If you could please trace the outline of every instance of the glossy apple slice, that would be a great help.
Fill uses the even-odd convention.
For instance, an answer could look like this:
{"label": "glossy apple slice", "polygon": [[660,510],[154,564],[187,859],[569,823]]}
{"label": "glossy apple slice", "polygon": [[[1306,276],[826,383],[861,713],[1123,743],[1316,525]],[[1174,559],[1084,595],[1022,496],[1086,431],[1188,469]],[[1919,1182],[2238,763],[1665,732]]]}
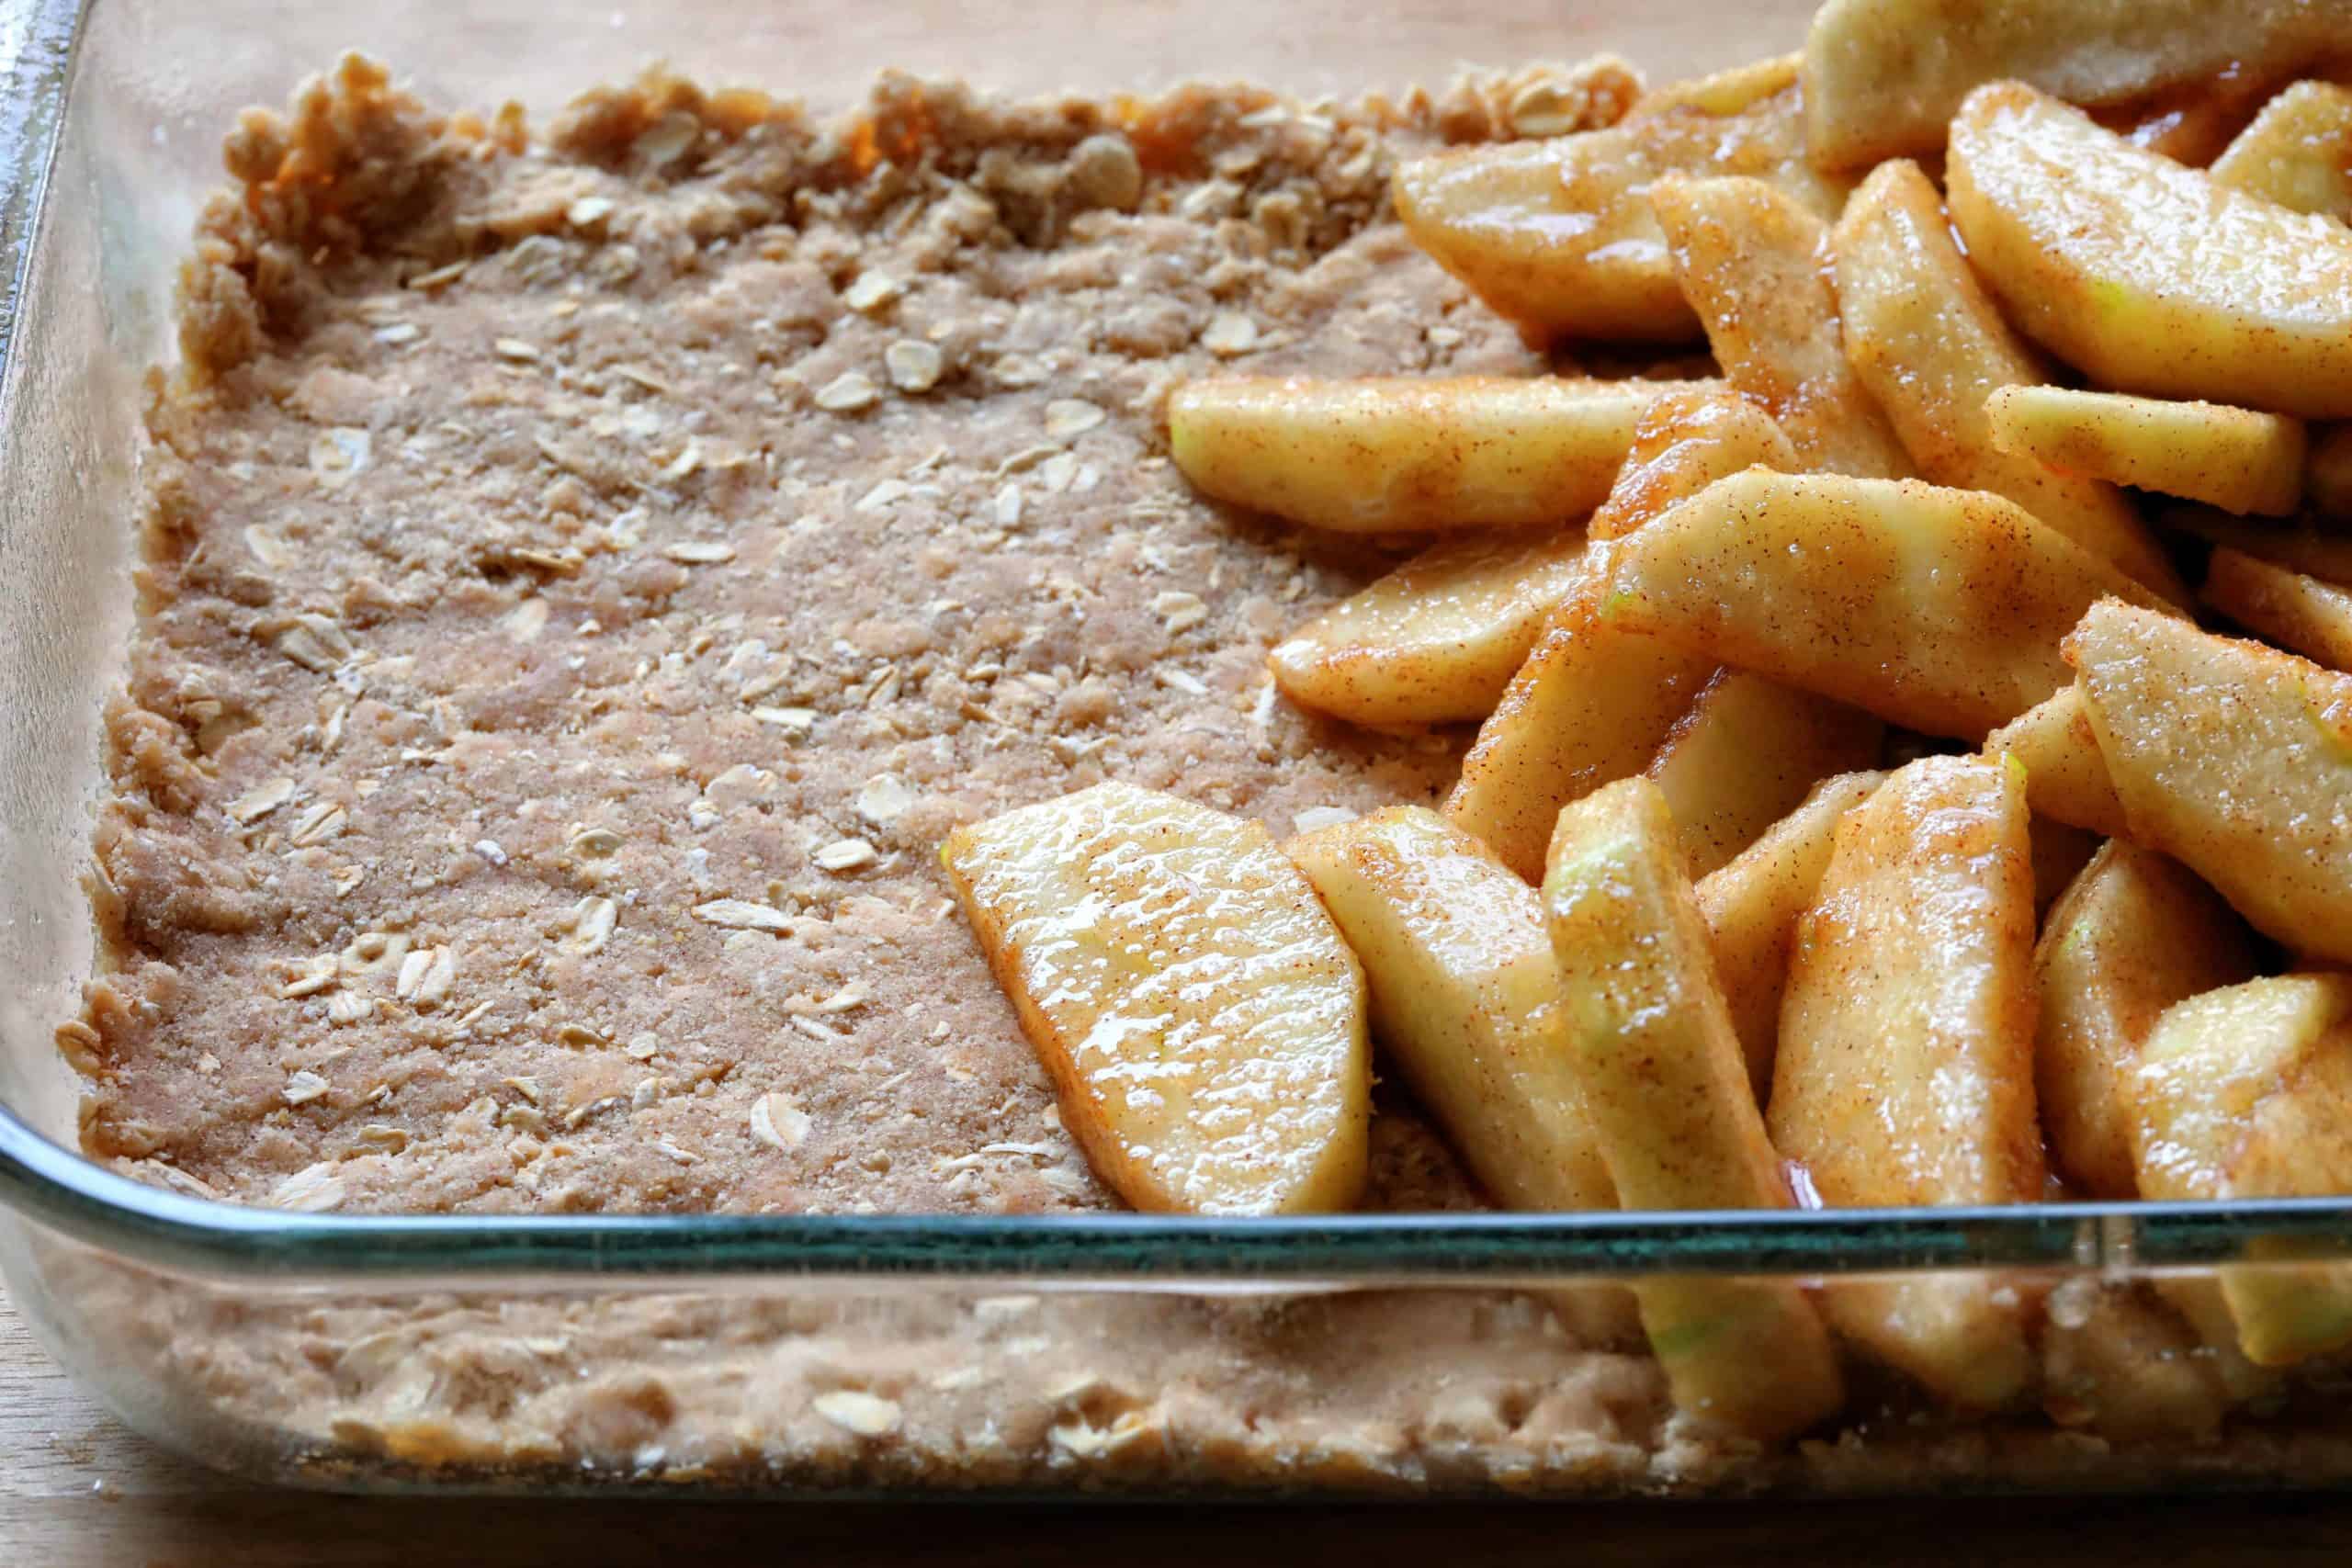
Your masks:
{"label": "glossy apple slice", "polygon": [[1548,614],[1572,592],[1586,573],[1584,534],[1572,528],[1549,536],[1464,539],[1442,542],[1343,601],[1275,646],[1268,658],[1275,681],[1292,700],[1343,719],[1369,726],[1417,725],[1484,718],[1493,708],[1532,648]]}
{"label": "glossy apple slice", "polygon": [[2186,868],[2160,853],[2111,839],[2048,913],[2034,958],[2042,1002],[2035,1054],[2037,1096],[2053,1165],[2085,1196],[2126,1201],[2138,1196],[2132,1143],[2134,1103],[2127,1084],[2141,1046],[2165,1010],[2189,997],[2251,978],[2256,972],[2249,935],[2223,900]]}
{"label": "glossy apple slice", "polygon": [[1949,204],[1973,263],[2024,332],[2107,389],[2162,397],[2200,399],[2312,418],[2352,416],[2352,231],[2328,218],[2293,212],[2132,145],[2073,107],[2017,83],[1999,83],[1972,93],[1952,123],[1947,173]]}
{"label": "glossy apple slice", "polygon": [[1103,1179],[1136,1208],[1217,1214],[1259,1214],[1345,1209],[1356,1201],[1365,1176],[1370,1078],[1363,975],[1311,886],[1261,827],[1158,792],[1113,782],[956,829],[941,857],[979,943],[1058,1093],[1063,1121]]}
{"label": "glossy apple slice", "polygon": [[1696,655],[1841,700],[1912,728],[1973,740],[2050,695],[2067,677],[2057,645],[2090,604],[2108,593],[2154,603],[2129,577],[1998,496],[1923,484],[1752,469],[1720,481],[1611,546],[1611,569],[1601,613],[1605,624],[1658,637]]}
{"label": "glossy apple slice", "polygon": [[[1787,987],[1770,1111],[1774,1145],[1804,1167],[1831,1207],[2029,1203],[2042,1199],[2044,1172],[2033,1090],[2035,912],[2023,771],[2007,762],[1938,755],[1905,766],[1839,822],[1833,858],[1799,931]],[[1997,1409],[2023,1393],[2034,1367],[2016,1287],[1979,1275],[1835,1284],[1825,1292],[1825,1310],[1839,1330],[1962,1409]]]}
{"label": "glossy apple slice", "polygon": [[1856,190],[1832,233],[1831,253],[1846,355],[1926,478],[1939,484],[2002,494],[2041,521],[2176,603],[2187,596],[2166,556],[2127,499],[2110,483],[2052,470],[2030,457],[2013,457],[1994,446],[1984,402],[1999,388],[2048,381],[2051,369],[2006,321],[1952,239],[1939,193],[1916,164],[1899,161],[1881,166]]}
{"label": "glossy apple slice", "polygon": [[2299,951],[2352,963],[2352,677],[2257,644],[2214,636],[2185,622],[2109,601],[2095,606],[2067,640],[2066,651],[2078,671],[2090,719],[2134,840],[2170,854],[2203,876],[2259,930]]}
{"label": "glossy apple slice", "polygon": [[[1542,897],[1559,967],[1567,1052],[1619,1196],[1627,1209],[1770,1209],[1790,1205],[1788,1188],[1752,1094],[1741,1049],[1713,976],[1709,942],[1662,794],[1646,780],[1623,780],[1563,810],[1550,850]],[[1695,1416],[1768,1441],[1806,1428],[1838,1410],[1844,1394],[1835,1354],[1813,1304],[1794,1282],[1668,1279],[1635,1285],[1645,1326],[1679,1405]]]}
{"label": "glossy apple slice", "polygon": [[1173,460],[1195,487],[1220,500],[1317,527],[1341,532],[1455,531],[1483,527],[1534,527],[1577,523],[1607,495],[1632,444],[1636,424],[1656,397],[1697,384],[1537,377],[1310,378],[1218,377],[1179,388],[1169,405]]}
{"label": "glossy apple slice", "polygon": [[1675,175],[1660,179],[1650,193],[1679,281],[1732,387],[1758,402],[1775,418],[1806,468],[1874,478],[1905,478],[1915,471],[1885,415],[1855,374],[1843,351],[1836,296],[1822,265],[1827,234],[1822,220],[1770,184],[1751,178],[1696,179]]}

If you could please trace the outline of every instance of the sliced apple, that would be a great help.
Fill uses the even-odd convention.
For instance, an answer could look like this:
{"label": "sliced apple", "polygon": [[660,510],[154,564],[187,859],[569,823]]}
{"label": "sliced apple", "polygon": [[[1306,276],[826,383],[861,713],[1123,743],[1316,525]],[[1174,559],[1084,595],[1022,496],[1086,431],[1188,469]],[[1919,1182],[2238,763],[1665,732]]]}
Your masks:
{"label": "sliced apple", "polygon": [[1723,389],[1666,394],[1653,402],[1637,427],[1632,447],[1606,501],[1593,513],[1587,530],[1590,538],[1600,541],[1621,536],[1719,479],[1758,465],[1784,472],[1799,472],[1803,466],[1784,433],[1758,402],[1736,391]]}
{"label": "sliced apple", "polygon": [[1996,448],[1984,412],[1985,399],[1999,388],[2045,382],[2049,368],[2007,324],[1951,239],[1939,195],[1916,164],[1896,161],[1881,166],[1857,189],[1833,231],[1831,249],[1846,355],[1925,477],[1939,484],[2001,494],[2097,556],[2111,561],[2150,589],[2177,603],[2188,596],[2164,551],[2120,491],[2095,479],[2060,473]]}
{"label": "sliced apple", "polygon": [[1687,866],[1692,877],[1703,877],[1731,860],[1804,800],[1823,779],[1866,767],[1878,759],[1883,723],[1859,709],[1737,671],[1719,670],[1669,734],[1645,773],[1660,788],[1678,827]]}
{"label": "sliced apple", "polygon": [[1328,611],[1272,649],[1269,661],[1276,682],[1294,701],[1352,722],[1374,727],[1431,724],[1486,717],[1527,655],[1549,613],[1572,592],[1585,572],[1583,533],[1571,528],[1546,537],[1463,538],[1441,543]]}
{"label": "sliced apple", "polygon": [[[1600,620],[1591,581],[1557,609],[1476,738],[1445,815],[1495,850],[1509,865],[1532,881],[1539,875],[1558,808],[1600,785],[1639,772],[1647,765],[1715,666],[1649,638],[1625,635]],[[1795,457],[1776,425],[1750,400],[1721,388],[1663,394],[1644,416],[1623,471],[1589,525],[1589,537],[1600,541],[1631,533],[1675,503],[1758,462],[1794,468]]]}
{"label": "sliced apple", "polygon": [[1784,476],[1756,468],[1723,480],[1610,546],[1612,566],[1605,612],[1610,626],[1666,639],[1694,654],[1841,700],[1916,729],[1973,740],[2050,695],[2067,675],[2057,644],[2087,606],[2107,593],[2155,602],[2120,572],[1996,495],[1829,475]]}
{"label": "sliced apple", "polygon": [[942,848],[942,861],[980,945],[1057,1092],[1063,1121],[1105,1183],[1139,1209],[1238,1215],[1339,1210],[1353,1205],[1365,1180],[1370,1078],[1363,974],[1311,886],[1260,826],[1157,792],[1112,782],[956,829]]}
{"label": "sliced apple", "polygon": [[1589,583],[1555,611],[1464,758],[1461,778],[1442,807],[1446,818],[1489,847],[1509,867],[1532,882],[1541,876],[1544,852],[1560,807],[1605,784],[1642,772],[1716,666],[1713,660],[1615,626],[1600,616],[1595,587]]}
{"label": "sliced apple", "polygon": [[1618,1198],[1585,1107],[1560,1002],[1560,978],[1537,892],[1467,834],[1423,807],[1397,807],[1301,835],[1284,847],[1316,889],[1367,974],[1373,1032],[1422,1104],[1434,1115],[1474,1175],[1506,1206],[1534,1211],[1616,1209]]}
{"label": "sliced apple", "polygon": [[2109,601],[2094,607],[2066,641],[2066,651],[2079,673],[2090,716],[2134,841],[2173,855],[2212,885],[2258,930],[2302,952],[2352,962],[2352,677],[2260,645],[2216,637],[2182,621]]}
{"label": "sliced apple", "polygon": [[1412,239],[1500,313],[1539,335],[1676,342],[1692,335],[1698,324],[1678,287],[1646,194],[1655,180],[1668,170],[1749,175],[1772,180],[1824,218],[1836,214],[1847,183],[1816,172],[1805,162],[1792,63],[1785,63],[1736,80],[1717,80],[1702,94],[1661,99],[1607,130],[1442,152],[1403,164],[1394,180],[1396,209]]}
{"label": "sliced apple", "polygon": [[2206,502],[2231,513],[2278,515],[2293,512],[2301,499],[2307,437],[2302,421],[2208,402],[2163,400],[2049,386],[2006,386],[1990,393],[1984,412],[1993,444],[2005,454],[2047,465],[2050,468]]}
{"label": "sliced apple", "polygon": [[2204,399],[2316,419],[2352,414],[2352,229],[2326,218],[2292,212],[2132,145],[2068,106],[2014,82],[1972,92],[1952,124],[1947,169],[1948,202],[1973,264],[2023,332],[2109,389],[2163,397]]}
{"label": "sliced apple", "polygon": [[2227,73],[2203,82],[2188,83],[2119,103],[2091,107],[2092,118],[2136,145],[2188,166],[2209,169],[2255,118],[2276,80],[2253,81]]}
{"label": "sliced apple", "polygon": [[1836,298],[1821,266],[1827,234],[1822,219],[1767,182],[1747,178],[1696,179],[1667,175],[1649,192],[1680,283],[1732,387],[1760,403],[1776,420],[1806,467],[1866,477],[1901,478],[1914,471],[1887,419],[1854,374],[1842,347]]}
{"label": "sliced apple", "polygon": [[2193,995],[2247,980],[2256,972],[2248,935],[2228,905],[2188,871],[2162,854],[2111,839],[2085,869],[2049,914],[2034,957],[2042,1006],[2034,1055],[2036,1089],[2052,1165],[2066,1180],[2088,1197],[2128,1201],[2138,1195],[2131,1134],[2135,1116],[2130,1077],[2142,1044],[2164,1010]]}
{"label": "sliced apple", "polygon": [[2192,1326],[2203,1348],[2206,1365],[2234,1403],[2246,1403],[2274,1397],[2285,1381],[2281,1370],[2257,1365],[2245,1355],[2234,1318],[2218,1276],[2210,1273],[2171,1275],[2153,1280],[2152,1290]]}
{"label": "sliced apple", "polygon": [[[2141,1193],[2160,1201],[2352,1194],[2352,976],[2290,975],[2254,981],[2186,1000],[2163,1015],[2142,1048],[2132,1084],[2137,1099],[2134,1146]],[[2352,1278],[2345,1268],[2280,1263],[2219,1269],[2220,1283],[2247,1357],[2260,1366],[2280,1366],[2352,1344]]]}
{"label": "sliced apple", "polygon": [[1770,1092],[1787,971],[1799,919],[1813,903],[1831,857],[1837,827],[1845,815],[1884,781],[1881,772],[1860,772],[1825,781],[1799,806],[1735,859],[1696,882],[1696,896],[1709,930],[1715,967],[1759,1104]]}
{"label": "sliced apple", "polygon": [[[1569,1057],[1556,969],[1536,891],[1462,831],[1422,807],[1398,807],[1299,836],[1284,847],[1316,889],[1366,971],[1373,1032],[1383,1052],[1446,1134],[1463,1162],[1497,1201],[1511,1209],[1545,1212],[1617,1208],[1616,1193],[1584,1108],[1582,1089]],[[1543,1295],[1585,1344],[1616,1344],[1639,1334],[1632,1295],[1615,1286],[1545,1291]]]}
{"label": "sliced apple", "polygon": [[2220,75],[2274,80],[2342,51],[2352,6],[2339,0],[2052,0],[1952,8],[1951,0],[1830,0],[1815,14],[1805,44],[1803,74],[1808,138],[1815,157],[1826,166],[1844,167],[1931,152],[1943,146],[1947,123],[1978,85],[2014,77],[2075,104],[2115,104]]}
{"label": "sliced apple", "polygon": [[1987,737],[1981,750],[1988,757],[2009,756],[2026,769],[2029,802],[2036,814],[2109,838],[2126,832],[2125,816],[2091,723],[2086,700],[2077,686],[2071,683]]}
{"label": "sliced apple", "polygon": [[2325,82],[2305,80],[2276,95],[2211,166],[2211,176],[2217,183],[2302,212],[2323,214],[2352,223],[2352,88]]}
{"label": "sliced apple", "polygon": [[[1906,765],[1844,818],[1815,904],[1803,919],[1790,971],[1770,1109],[1774,1145],[1804,1167],[1826,1203],[1840,1207],[2024,1203],[2041,1200],[2044,1171],[2033,1096],[2034,910],[2023,771],[2005,762],[1939,755]],[[1837,1284],[1825,1294],[1825,1309],[1838,1329],[1962,1409],[1990,1409],[2008,1404],[2024,1389],[2033,1369],[2015,1292],[1984,1276]]]}
{"label": "sliced apple", "polygon": [[1797,82],[1802,56],[1790,53],[1747,62],[1694,78],[1681,79],[1650,89],[1635,99],[1628,117],[1655,116],[1675,108],[1693,107],[1712,116],[1731,116],[1790,89]]}
{"label": "sliced apple", "polygon": [[2238,624],[2284,647],[2339,671],[2352,671],[2352,591],[2273,565],[2236,550],[2225,547],[2213,551],[2203,594],[2206,603]]}
{"label": "sliced apple", "polygon": [[1655,397],[1699,384],[1554,378],[1373,378],[1345,380],[1222,377],[1188,383],[1171,397],[1169,414],[1173,459],[1192,483],[1216,499],[1321,528],[1347,533],[1559,525],[1579,520],[1605,498],[1632,443],[1635,425]]}
{"label": "sliced apple", "polygon": [[[1623,780],[1563,810],[1550,850],[1542,898],[1561,976],[1568,1053],[1618,1195],[1627,1208],[1649,1210],[1782,1208],[1792,1201],[1748,1083],[1743,1056],[1713,974],[1709,942],[1663,795],[1647,780]],[[1844,1393],[1835,1352],[1812,1304],[1794,1282],[1667,1279],[1635,1285],[1645,1326],[1679,1406],[1694,1416],[1764,1441],[1783,1438],[1820,1422],[1841,1405]]]}

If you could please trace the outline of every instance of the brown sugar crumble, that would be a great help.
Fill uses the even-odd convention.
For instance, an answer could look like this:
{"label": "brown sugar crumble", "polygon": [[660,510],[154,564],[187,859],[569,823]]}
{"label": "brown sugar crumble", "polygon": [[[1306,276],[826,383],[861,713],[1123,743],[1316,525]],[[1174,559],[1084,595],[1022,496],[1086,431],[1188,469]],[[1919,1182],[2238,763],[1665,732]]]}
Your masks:
{"label": "brown sugar crumble", "polygon": [[[1290,627],[1386,567],[1400,547],[1325,540],[1220,511],[1173,471],[1159,412],[1171,387],[1209,368],[1529,373],[1547,363],[1410,245],[1386,204],[1395,160],[1432,145],[1610,123],[1639,84],[1606,60],[1340,108],[1238,87],[1013,105],[893,75],[844,122],[659,75],[584,96],[536,140],[518,114],[436,116],[355,57],[276,113],[244,115],[184,276],[180,370],[153,386],[139,621],[110,740],[94,876],[102,968],[59,1042],[85,1076],[85,1147],[130,1175],[204,1197],[333,1212],[1073,1213],[1114,1207],[1060,1124],[1046,1080],[950,901],[935,847],[954,826],[1115,776],[1290,828],[1442,790],[1464,737],[1363,734],[1320,724],[1273,692],[1264,653]],[[267,1312],[216,1299],[150,1312],[134,1277],[91,1286],[217,1414],[316,1446],[317,1466],[375,1462],[984,1482],[1070,1474],[1406,1485],[1550,1471],[1589,1486],[1692,1462],[1647,1359],[1580,1346],[1539,1303],[1498,1292],[1291,1302],[940,1297],[872,1343],[810,1307],[683,1298]],[[1417,1111],[1385,1097],[1373,1133],[1372,1207],[1456,1210],[1483,1204]],[[1481,1347],[1433,1369],[1429,1343]]]}
{"label": "brown sugar crumble", "polygon": [[1454,739],[1340,734],[1279,700],[1264,668],[1269,643],[1380,563],[1221,513],[1191,494],[1167,458],[1158,409],[1180,379],[1213,367],[1524,370],[1542,363],[1403,239],[1385,197],[1398,148],[1622,113],[1634,79],[1606,63],[1340,114],[1246,91],[1182,91],[1152,102],[989,105],[959,89],[888,78],[862,117],[828,129],[767,99],[659,78],[583,97],[535,144],[516,116],[435,118],[356,59],[279,115],[248,112],[225,155],[240,188],[208,209],[185,288],[183,377],[155,395],[142,607],[98,848],[111,962],[89,1001],[87,1147],[177,1185],[254,1202],[348,1210],[1037,1213],[1105,1206],[933,862],[951,827],[1116,776],[1288,826],[1299,813],[1430,798],[1451,774]]}

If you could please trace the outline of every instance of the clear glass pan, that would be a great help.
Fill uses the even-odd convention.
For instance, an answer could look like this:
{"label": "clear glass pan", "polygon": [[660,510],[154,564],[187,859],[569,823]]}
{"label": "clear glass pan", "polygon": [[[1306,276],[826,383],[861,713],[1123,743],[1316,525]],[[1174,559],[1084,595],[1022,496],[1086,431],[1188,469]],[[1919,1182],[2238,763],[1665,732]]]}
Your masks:
{"label": "clear glass pan", "polygon": [[[136,1427],[198,1458],[261,1477],[322,1485],[835,1492],[884,1488],[1568,1493],[1906,1490],[1973,1485],[2340,1483],[2352,1470],[2319,1378],[2201,1443],[2107,1443],[2032,1417],[1971,1427],[1865,1419],[1872,1433],[1765,1454],[1679,1449],[1637,1359],[1565,1350],[1521,1290],[1679,1274],[1810,1279],[1938,1273],[2123,1292],[2155,1276],[2352,1258],[2352,1203],[2330,1201],[1769,1214],[1374,1216],[1274,1222],[945,1217],[356,1218],[208,1204],[130,1182],[74,1154],[75,1088],[49,1038],[89,968],[87,810],[100,785],[96,713],[125,642],[141,374],[166,356],[171,275],[232,114],[356,45],[395,63],[427,97],[457,107],[519,96],[537,109],[662,57],[688,73],[849,102],[881,66],[957,74],[1012,93],[1243,76],[1312,94],[1444,78],[1456,62],[1618,49],[1657,71],[1708,69],[1794,46],[1810,5],[1660,0],[1634,15],[1600,3],[1245,6],[1208,0],[1106,10],[1075,0],[1008,8],[913,3],[843,15],[818,3],[614,9],[610,3],[492,6],[394,0],[358,12],[289,3],[32,0],[1,35],[0,355],[0,1273],[49,1346]],[[1437,1416],[1384,1427],[1385,1391],[1411,1384]]]}

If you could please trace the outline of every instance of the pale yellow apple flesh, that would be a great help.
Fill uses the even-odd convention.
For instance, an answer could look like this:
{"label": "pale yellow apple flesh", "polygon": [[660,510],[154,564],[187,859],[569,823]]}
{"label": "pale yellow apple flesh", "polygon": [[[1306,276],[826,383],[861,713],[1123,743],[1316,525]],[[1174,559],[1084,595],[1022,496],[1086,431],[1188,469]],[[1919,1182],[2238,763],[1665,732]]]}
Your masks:
{"label": "pale yellow apple flesh", "polygon": [[2064,104],[2012,81],[1973,92],[1951,124],[1946,197],[1972,262],[2024,333],[2107,389],[2179,399],[2199,399],[2311,419],[2352,416],[2352,230],[2331,219],[2291,211],[2137,147]]}
{"label": "pale yellow apple flesh", "polygon": [[1985,400],[2000,388],[2047,382],[2050,368],[2006,321],[1951,238],[1940,195],[1917,164],[1898,161],[1881,166],[1857,189],[1832,232],[1831,252],[1846,355],[1925,477],[1938,484],[1998,493],[2161,595],[2181,603],[2187,597],[2168,558],[2116,487],[2092,478],[2053,471],[2032,458],[2013,456],[1996,447],[1984,412]]}
{"label": "pale yellow apple flesh", "polygon": [[[1769,1116],[1775,1146],[1805,1168],[1825,1202],[1840,1207],[2030,1203],[2042,1199],[2044,1171],[2033,1090],[2034,899],[2022,771],[2006,762],[1939,755],[1906,765],[1844,817],[1815,902],[1801,921],[1787,985]],[[1982,1274],[1886,1282],[1840,1282],[1825,1292],[1825,1310],[1839,1331],[1962,1409],[2006,1406],[2026,1389],[2034,1366],[2016,1290]]]}
{"label": "pale yellow apple flesh", "polygon": [[[1560,973],[1568,1052],[1584,1089],[1585,1103],[1622,1202],[1643,1210],[1782,1208],[1792,1201],[1750,1089],[1739,1044],[1713,976],[1709,942],[1663,796],[1645,780],[1623,780],[1563,810],[1550,850],[1542,898]],[[1647,1280],[1634,1286],[1645,1329],[1679,1406],[1698,1418],[1768,1441],[1818,1424],[1844,1402],[1837,1357],[1814,1306],[1795,1282],[1688,1279]]]}
{"label": "pale yellow apple flesh", "polygon": [[1232,504],[1323,529],[1350,533],[1554,527],[1577,523],[1606,497],[1631,446],[1637,423],[1655,397],[1694,384],[1552,378],[1363,378],[1216,377],[1179,387],[1168,404],[1171,451],[1177,466],[1199,491]]}
{"label": "pale yellow apple flesh", "polygon": [[1137,1209],[1237,1215],[1346,1210],[1359,1199],[1366,1174],[1370,1074],[1363,973],[1309,884],[1260,826],[1154,791],[1114,782],[1004,814],[950,834],[941,858],[977,939],[1057,1092],[1063,1122],[1104,1181]]}

